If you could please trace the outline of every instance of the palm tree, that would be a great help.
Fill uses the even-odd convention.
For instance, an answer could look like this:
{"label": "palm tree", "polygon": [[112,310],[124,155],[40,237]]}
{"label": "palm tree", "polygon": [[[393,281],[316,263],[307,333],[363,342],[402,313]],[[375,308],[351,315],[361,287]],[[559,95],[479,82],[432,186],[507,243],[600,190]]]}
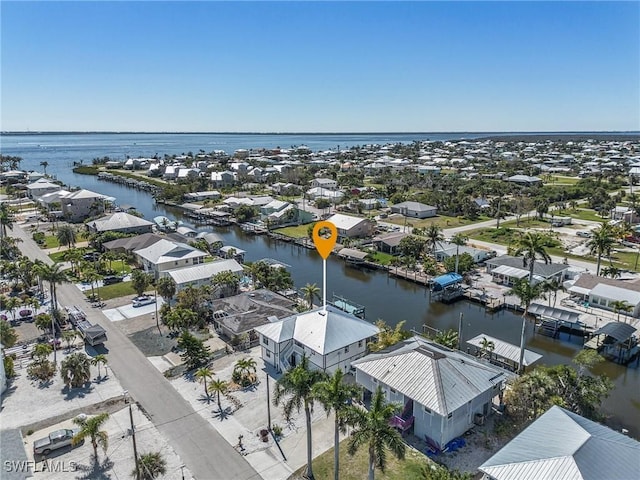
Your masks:
{"label": "palm tree", "polygon": [[229,270],[227,271],[219,272],[211,277],[211,282],[214,287],[220,290],[224,294],[229,295],[233,295],[238,292],[239,284],[239,280],[238,276]]}
{"label": "palm tree", "polygon": [[[149,453],[141,454],[138,459],[139,475],[139,480],[153,480],[165,474],[166,472],[166,461],[162,456],[160,452],[151,452]],[[135,468],[130,475],[137,479],[138,473]]]}
{"label": "palm tree", "polygon": [[551,263],[551,258],[546,251],[548,238],[546,236],[536,232],[525,232],[517,241],[517,247],[514,253],[514,256],[523,256],[523,265],[529,267],[529,282],[531,283],[533,280],[535,262],[538,257],[546,263]]}
{"label": "palm tree", "polygon": [[46,161],[42,161],[41,163],[40,161],[40,166],[42,166],[44,171],[45,176],[46,174],[46,170],[49,165],[50,164]]}
{"label": "palm tree", "polygon": [[91,376],[90,371],[91,362],[86,354],[82,353],[75,353],[68,356],[61,364],[61,376],[65,384],[69,388],[78,388],[89,382]]}
{"label": "palm tree", "polygon": [[234,374],[240,375],[241,379],[249,376],[253,373],[254,375],[257,371],[256,366],[257,366],[256,362],[253,358],[247,357],[238,360],[235,365],[233,370]]}
{"label": "palm tree", "polygon": [[94,452],[94,459],[96,463],[98,459],[97,452],[98,445],[101,445],[106,454],[108,446],[108,436],[107,432],[100,429],[109,417],[109,413],[102,413],[96,416],[88,418],[84,416],[79,416],[73,419],[73,422],[80,427],[80,431],[72,440],[72,445],[76,445],[82,442],[87,437],[91,438],[91,442]]}
{"label": "palm tree", "polygon": [[5,302],[5,307],[8,312],[11,316],[13,321],[15,322],[15,319],[16,311],[19,307],[23,305],[23,303],[20,298],[16,297],[9,297]]}
{"label": "palm tree", "polygon": [[520,279],[515,282],[511,290],[506,293],[509,295],[514,295],[518,297],[521,303],[524,308],[523,317],[526,317],[531,302],[538,298],[544,298],[543,284],[539,283],[533,285],[525,279]]}
{"label": "palm tree", "polygon": [[213,379],[213,373],[208,367],[204,367],[199,369],[195,373],[195,377],[199,383],[203,383],[204,385],[205,394],[207,399],[208,404],[210,400],[210,396],[208,390],[208,384],[207,382]]}
{"label": "palm tree", "polygon": [[70,262],[72,271],[78,273],[78,268],[83,256],[82,250],[77,248],[70,248],[62,253],[62,259],[65,261]]}
{"label": "palm tree", "polygon": [[[64,330],[62,333],[62,338],[67,344],[67,350],[70,351],[71,349],[71,345],[74,341],[77,336],[77,332],[74,330]],[[49,324],[50,326],[50,321]]]}
{"label": "palm tree", "polygon": [[14,346],[18,339],[18,335],[13,327],[9,323],[4,320],[0,320],[0,342],[4,347],[9,348]]}
{"label": "palm tree", "polygon": [[369,460],[369,467],[368,480],[374,480],[375,467],[384,472],[387,456],[385,450],[389,449],[399,459],[404,459],[406,448],[401,436],[395,428],[390,425],[389,420],[401,410],[399,405],[385,403],[383,390],[379,386],[373,397],[369,411],[356,406],[350,406],[346,415],[348,423],[355,426],[350,438],[348,449],[348,453],[353,456],[362,445],[368,446]]}
{"label": "palm tree", "polygon": [[444,237],[442,233],[442,229],[437,225],[432,223],[427,228],[425,232],[426,239],[427,239],[426,243],[430,246],[432,255],[433,255],[435,259],[435,251],[437,247],[438,243],[443,241]]}
{"label": "palm tree", "polygon": [[590,254],[597,255],[597,264],[596,275],[600,275],[601,258],[603,254],[610,255],[615,241],[615,233],[613,228],[609,222],[603,222],[599,228],[595,229],[592,233],[592,237],[586,242],[586,246],[590,248]]}
{"label": "palm tree", "polygon": [[619,323],[620,317],[620,313],[621,311],[627,313],[633,309],[633,306],[629,304],[625,301],[616,300],[611,302],[610,302],[609,306],[613,309],[613,311],[617,313],[617,320]]}
{"label": "palm tree", "polygon": [[159,279],[156,283],[156,290],[159,295],[168,303],[172,300],[175,295],[177,290],[177,286],[175,281],[171,277],[167,276]]}
{"label": "palm tree", "polygon": [[346,422],[345,413],[352,398],[356,397],[360,393],[360,388],[356,385],[344,383],[343,380],[344,375],[342,369],[338,368],[334,372],[333,376],[326,380],[318,383],[313,386],[313,395],[324,407],[328,416],[333,409],[334,415],[334,479],[338,480],[339,476],[339,433],[346,431]]}
{"label": "palm tree", "polygon": [[487,354],[491,355],[491,353],[495,348],[495,344],[494,342],[489,340],[485,337],[482,337],[480,344],[481,348],[481,356],[487,356]]}
{"label": "palm tree", "polygon": [[456,233],[451,239],[451,243],[456,244],[456,254],[455,269],[455,273],[458,273],[459,263],[459,247],[465,245],[468,240],[468,237],[461,233]]}
{"label": "palm tree", "polygon": [[62,225],[58,230],[56,237],[60,245],[65,245],[69,248],[75,247],[76,239],[76,234],[75,230],[72,226],[68,225]]}
{"label": "palm tree", "polygon": [[227,392],[228,386],[227,382],[220,379],[213,379],[210,384],[211,390],[216,393],[218,406],[220,412],[222,413],[221,398],[221,394],[225,394]]}
{"label": "palm tree", "polygon": [[106,355],[102,354],[97,355],[91,359],[91,364],[98,367],[98,377],[102,378],[101,377],[101,372],[100,367],[101,365],[105,365],[105,372],[106,374],[106,369],[107,359]]}
{"label": "palm tree", "polygon": [[312,450],[311,413],[311,409],[314,403],[313,390],[313,385],[325,379],[325,374],[317,370],[311,370],[309,367],[309,360],[306,354],[298,365],[286,371],[276,384],[274,399],[273,401],[276,406],[283,404],[283,411],[285,419],[289,420],[294,409],[299,412],[302,407],[304,408],[306,422],[307,436],[307,464],[305,478],[314,479],[312,467]]}
{"label": "palm tree", "polygon": [[[542,284],[542,289],[543,293],[550,293],[549,300],[549,306],[556,307],[557,295],[558,291],[566,291],[561,281],[555,277]],[[551,299],[553,296],[553,306],[551,303]]]}
{"label": "palm tree", "polygon": [[0,203],[0,234],[5,238],[7,234],[7,228],[12,231],[14,223],[14,209],[5,203]]}
{"label": "palm tree", "polygon": [[313,302],[314,298],[320,298],[319,295],[320,289],[315,283],[311,284],[307,283],[301,290],[303,294],[303,296],[306,300],[308,304],[308,308],[311,309],[313,308]]}
{"label": "palm tree", "polygon": [[610,266],[602,269],[602,276],[605,277],[617,278],[621,277],[622,273],[621,270],[616,267],[612,266]]}

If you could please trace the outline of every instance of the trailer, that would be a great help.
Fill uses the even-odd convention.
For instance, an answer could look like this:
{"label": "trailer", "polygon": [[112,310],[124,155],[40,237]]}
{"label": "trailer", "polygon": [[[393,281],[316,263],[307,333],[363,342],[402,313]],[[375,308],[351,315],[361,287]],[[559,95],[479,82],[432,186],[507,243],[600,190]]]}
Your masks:
{"label": "trailer", "polygon": [[93,346],[103,344],[107,339],[106,332],[102,326],[98,325],[93,325],[87,320],[86,315],[82,310],[75,306],[67,309],[69,320],[76,329],[87,344]]}

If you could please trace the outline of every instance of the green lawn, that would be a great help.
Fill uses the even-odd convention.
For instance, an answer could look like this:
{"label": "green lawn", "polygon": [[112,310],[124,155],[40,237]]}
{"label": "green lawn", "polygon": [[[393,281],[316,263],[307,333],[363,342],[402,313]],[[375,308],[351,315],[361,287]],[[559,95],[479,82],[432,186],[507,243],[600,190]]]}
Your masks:
{"label": "green lawn", "polygon": [[[422,468],[432,463],[427,456],[413,449],[407,448],[405,460],[400,461],[391,453],[387,451],[387,465],[384,473],[376,468],[375,475],[376,480],[422,480],[426,476],[421,472]],[[366,446],[361,447],[352,457],[347,453],[348,439],[340,442],[340,479],[345,480],[361,480],[367,478],[368,470],[368,452]],[[313,461],[313,467],[314,475],[317,480],[332,480],[334,476],[334,451],[332,447]],[[298,470],[291,478],[297,479],[303,476],[306,466]]]}
{"label": "green lawn", "polygon": [[49,257],[55,262],[62,262],[64,261],[63,258],[62,258],[65,252],[63,249],[62,251],[56,252],[49,254]]}
{"label": "green lawn", "polygon": [[[434,224],[444,229],[457,227],[485,221],[491,218],[484,216],[477,217],[479,218],[475,220],[469,220],[462,217],[452,217],[439,215],[435,217],[423,219],[407,218],[406,220],[406,224],[414,227],[425,228],[432,224]],[[385,222],[393,223],[397,225],[403,226],[405,225],[405,217],[396,217],[384,219]]]}
{"label": "green lawn", "polygon": [[578,177],[574,177],[558,175],[551,175],[550,181],[545,181],[544,184],[547,185],[574,185],[578,183],[581,179]]}
{"label": "green lawn", "polygon": [[42,247],[42,248],[47,249],[59,247],[60,245],[56,236],[54,235],[48,235],[44,237],[45,243]]}
{"label": "green lawn", "polygon": [[311,224],[301,224],[303,225],[284,227],[285,228],[274,229],[273,232],[276,233],[293,238],[304,238],[308,236],[308,226]]}
{"label": "green lawn", "polygon": [[553,211],[555,216],[568,216],[574,218],[590,221],[602,222],[608,220],[599,216],[594,210],[590,209],[579,208],[575,210],[570,209],[557,211]]}
{"label": "green lawn", "polygon": [[550,222],[542,221],[537,218],[532,217],[528,218],[523,216],[520,220],[519,227],[515,220],[501,222],[499,226],[506,228],[524,228],[522,229],[531,228],[544,228],[549,229],[551,226]]}
{"label": "green lawn", "polygon": [[395,256],[381,252],[374,252],[376,253],[371,253],[369,254],[373,261],[382,265],[389,265]]}
{"label": "green lawn", "polygon": [[136,293],[132,286],[132,282],[120,282],[112,285],[104,286],[99,288],[99,295],[102,300],[107,300],[111,299],[135,294]]}

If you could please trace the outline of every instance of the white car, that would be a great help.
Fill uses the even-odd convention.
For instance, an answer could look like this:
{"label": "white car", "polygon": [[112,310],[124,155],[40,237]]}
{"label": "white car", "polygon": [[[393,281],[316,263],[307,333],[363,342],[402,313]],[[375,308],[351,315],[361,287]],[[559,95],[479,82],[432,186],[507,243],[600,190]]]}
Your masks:
{"label": "white car", "polygon": [[139,307],[152,304],[156,301],[154,297],[146,296],[140,296],[134,298],[132,304],[133,302],[133,307]]}
{"label": "white car", "polygon": [[589,238],[592,236],[591,232],[585,231],[580,231],[576,232],[576,235],[583,238]]}

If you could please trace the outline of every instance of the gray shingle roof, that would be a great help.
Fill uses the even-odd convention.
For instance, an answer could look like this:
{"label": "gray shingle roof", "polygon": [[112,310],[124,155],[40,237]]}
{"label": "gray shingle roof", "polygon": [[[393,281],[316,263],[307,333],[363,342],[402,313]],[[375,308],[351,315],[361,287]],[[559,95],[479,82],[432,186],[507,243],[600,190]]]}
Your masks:
{"label": "gray shingle roof", "polygon": [[[568,265],[553,263],[546,264],[543,262],[536,261],[534,267],[534,274],[544,277],[545,279],[555,275],[569,268]],[[501,265],[522,269],[528,269],[529,267],[522,262],[524,262],[523,257],[515,257],[506,255],[502,255],[486,261],[485,263],[488,265],[503,266]]]}
{"label": "gray shingle roof", "polygon": [[551,480],[560,479],[593,480],[624,480],[637,478],[640,470],[640,443],[609,428],[561,408],[554,406],[546,412],[480,467],[481,471],[498,480]]}

